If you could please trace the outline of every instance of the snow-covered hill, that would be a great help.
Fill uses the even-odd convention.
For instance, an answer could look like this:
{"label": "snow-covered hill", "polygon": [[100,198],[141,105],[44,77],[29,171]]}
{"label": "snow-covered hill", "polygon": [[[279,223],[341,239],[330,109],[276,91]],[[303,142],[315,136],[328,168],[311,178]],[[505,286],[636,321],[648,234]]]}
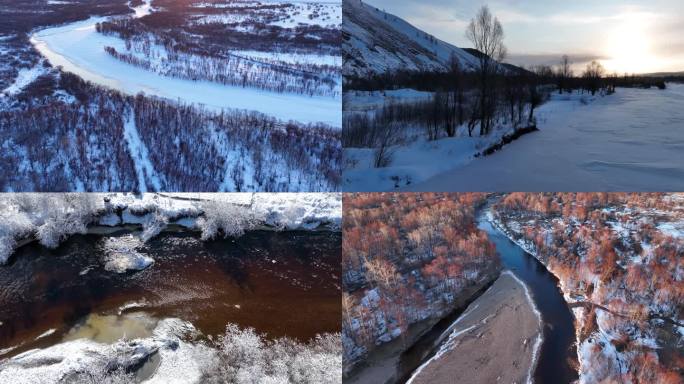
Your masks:
{"label": "snow-covered hill", "polygon": [[413,26],[401,18],[380,10],[359,0],[343,0],[343,42],[344,76],[366,76],[400,69],[407,70],[433,70],[440,71],[448,69],[453,57],[457,60],[462,70],[470,70],[478,65],[477,58],[462,49],[445,42]]}

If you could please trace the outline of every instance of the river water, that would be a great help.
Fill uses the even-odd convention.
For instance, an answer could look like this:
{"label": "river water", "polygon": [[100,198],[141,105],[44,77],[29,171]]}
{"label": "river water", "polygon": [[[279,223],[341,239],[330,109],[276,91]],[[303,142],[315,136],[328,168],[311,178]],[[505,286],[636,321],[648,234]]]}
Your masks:
{"label": "river water", "polygon": [[[487,208],[484,208],[478,218],[478,228],[487,232],[490,241],[494,243],[504,269],[511,271],[528,287],[536,308],[541,313],[543,325],[543,339],[533,380],[537,383],[555,383],[562,384],[574,382],[578,377],[577,371],[572,367],[577,360],[575,345],[575,332],[572,314],[562,295],[556,277],[552,274],[535,258],[513,242],[491,224],[487,218]],[[410,364],[409,373],[403,367],[401,383],[408,380],[415,369],[433,356],[440,346],[435,344],[454,321],[458,319],[465,308],[460,308],[438,324],[402,356],[402,365]]]}
{"label": "river water", "polygon": [[[119,274],[104,269],[107,236],[79,235],[72,237],[55,250],[49,250],[35,243],[20,248],[7,265],[0,267],[0,350],[17,347],[1,355],[0,359],[12,356],[32,348],[46,347],[63,341],[84,337],[102,342],[112,342],[122,337],[147,337],[154,328],[157,320],[172,317],[189,321],[206,336],[222,334],[228,322],[253,328],[271,338],[287,336],[304,342],[320,333],[340,331],[340,259],[341,235],[333,232],[287,232],[253,231],[239,238],[205,242],[201,241],[196,233],[164,233],[138,248],[140,253],[155,259],[155,263],[143,271]],[[129,236],[128,230],[113,236]]]}
{"label": "river water", "polygon": [[570,361],[576,361],[577,357],[575,346],[575,332],[572,314],[562,295],[556,277],[547,270],[543,264],[509,239],[492,225],[486,218],[486,214],[481,214],[478,220],[478,227],[487,232],[490,241],[494,243],[504,268],[510,270],[521,280],[526,284],[532,296],[535,306],[541,314],[544,326],[543,333],[543,339],[534,376],[535,383],[570,383],[578,378],[577,373],[570,365]]}

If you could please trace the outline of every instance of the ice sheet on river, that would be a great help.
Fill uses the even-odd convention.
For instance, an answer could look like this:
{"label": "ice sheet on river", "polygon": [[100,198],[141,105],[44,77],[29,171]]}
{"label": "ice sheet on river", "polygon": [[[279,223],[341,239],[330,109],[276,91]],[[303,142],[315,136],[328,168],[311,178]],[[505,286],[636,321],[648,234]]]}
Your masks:
{"label": "ice sheet on river", "polygon": [[180,100],[187,103],[200,104],[211,110],[232,109],[255,110],[285,121],[293,120],[304,123],[325,123],[335,127],[341,127],[341,97],[310,96],[271,92],[256,89],[231,86],[205,81],[195,81],[163,76],[117,60],[106,53],[103,47],[110,46],[120,51],[126,50],[124,41],[118,38],[97,33],[94,25],[107,19],[102,17],[94,17],[86,20],[41,30],[31,36],[31,41],[40,53],[48,59],[53,66],[61,66],[65,71],[74,73],[86,80],[133,95],[143,92],[147,95],[152,95],[172,100]]}

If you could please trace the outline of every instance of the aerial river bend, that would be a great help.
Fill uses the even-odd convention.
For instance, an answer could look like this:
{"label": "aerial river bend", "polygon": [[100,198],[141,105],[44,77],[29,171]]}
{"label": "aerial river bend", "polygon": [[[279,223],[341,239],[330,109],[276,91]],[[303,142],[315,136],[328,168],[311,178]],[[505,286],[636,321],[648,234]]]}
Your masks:
{"label": "aerial river bend", "polygon": [[[341,99],[337,97],[313,96],[271,92],[245,87],[230,86],[206,81],[194,81],[164,76],[120,61],[105,53],[104,46],[110,46],[120,50],[125,50],[124,40],[98,33],[95,27],[97,23],[108,19],[104,17],[93,17],[86,20],[48,28],[37,31],[31,37],[32,44],[54,67],[61,66],[64,71],[73,73],[88,81],[132,95],[142,93],[171,100],[200,105],[208,109],[218,111],[225,109],[254,110],[277,118],[284,121],[292,120],[304,123],[323,123],[336,127],[341,127]],[[136,17],[142,17],[150,12],[149,4],[134,8]]]}
{"label": "aerial river bend", "polygon": [[[536,367],[532,361],[533,372],[528,376],[528,380],[540,383],[571,383],[578,379],[577,371],[572,366],[577,360],[575,344],[575,332],[572,314],[562,295],[556,277],[547,270],[543,264],[509,239],[488,220],[487,214],[489,207],[484,207],[478,217],[478,227],[487,232],[490,240],[496,246],[504,271],[499,279],[490,290],[500,289],[497,285],[505,278],[509,280],[509,276],[526,287],[526,292],[536,310],[541,317],[542,331],[541,345],[530,348],[525,345],[524,354],[532,354],[532,359],[536,358]],[[438,371],[446,365],[453,366],[456,362],[445,363],[441,360],[450,358],[447,354],[452,350],[457,359],[467,352],[459,350],[467,347],[467,340],[457,342],[453,340],[475,327],[466,325],[474,324],[466,318],[474,312],[483,311],[484,303],[478,308],[477,299],[463,311],[458,313],[447,322],[442,322],[432,331],[416,344],[419,350],[411,349],[402,356],[402,365],[411,373],[403,375],[402,382],[423,382],[428,375],[420,371]],[[481,323],[486,324],[493,321],[501,310],[497,309],[497,313],[484,313]],[[485,292],[480,298],[500,296],[502,293]],[[478,338],[482,337],[482,332],[489,333],[489,330],[479,331]],[[509,284],[504,290],[514,289]],[[517,365],[517,356],[512,366]],[[516,344],[509,349],[520,347]],[[523,327],[522,322],[515,327]],[[517,306],[515,311],[521,310]]]}

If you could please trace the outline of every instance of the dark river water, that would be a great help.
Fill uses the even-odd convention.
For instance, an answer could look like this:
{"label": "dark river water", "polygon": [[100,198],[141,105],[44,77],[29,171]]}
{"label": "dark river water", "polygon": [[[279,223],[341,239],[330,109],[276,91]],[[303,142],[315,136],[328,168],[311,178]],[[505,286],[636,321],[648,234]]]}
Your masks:
{"label": "dark river water", "polygon": [[[271,338],[287,336],[302,341],[307,341],[319,333],[340,331],[340,317],[341,236],[339,232],[287,232],[253,231],[239,238],[204,242],[195,234],[186,232],[164,233],[137,248],[139,252],[154,259],[155,263],[145,270],[120,274],[104,270],[106,237],[99,235],[79,235],[72,237],[55,250],[49,250],[35,243],[19,248],[8,264],[0,267],[0,349],[17,347],[0,358],[5,358],[32,348],[48,346],[74,336],[74,329],[89,329],[90,334],[106,333],[106,327],[127,327],[128,334],[135,334],[140,324],[126,325],[125,314],[134,311],[154,319],[174,317],[189,321],[205,335],[222,334],[228,322],[253,328]],[[56,330],[48,336],[36,338],[51,329]],[[128,236],[127,231],[113,236]]]}
{"label": "dark river water", "polygon": [[495,245],[504,268],[509,269],[526,284],[532,296],[535,305],[541,314],[544,325],[543,334],[543,340],[539,353],[538,363],[534,376],[535,383],[569,383],[578,379],[577,371],[571,367],[570,363],[577,360],[575,345],[575,332],[572,314],[561,293],[556,277],[549,272],[539,261],[514,243],[492,225],[483,214],[478,220],[478,227],[487,232],[489,238]]}

